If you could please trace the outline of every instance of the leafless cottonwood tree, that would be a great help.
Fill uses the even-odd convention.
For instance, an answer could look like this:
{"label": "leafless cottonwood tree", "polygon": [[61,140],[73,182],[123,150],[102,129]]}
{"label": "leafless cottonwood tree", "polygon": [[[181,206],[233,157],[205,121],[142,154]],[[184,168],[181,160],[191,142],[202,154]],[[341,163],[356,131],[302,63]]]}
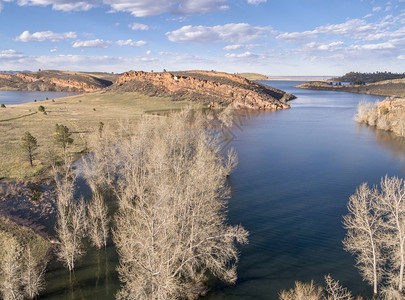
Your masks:
{"label": "leafless cottonwood tree", "polygon": [[116,136],[112,134],[112,130],[103,125],[97,132],[90,137],[89,144],[91,152],[88,156],[83,159],[83,176],[87,182],[92,192],[92,199],[87,205],[88,227],[88,234],[92,244],[99,249],[107,244],[109,233],[109,225],[108,208],[104,197],[113,187],[116,170],[119,166],[116,163],[117,148],[113,144],[117,141]]}
{"label": "leafless cottonwood tree", "polygon": [[188,110],[167,118],[149,117],[142,119],[130,138],[120,144],[117,164],[118,168],[117,196],[119,200],[119,208],[115,217],[116,227],[114,231],[114,239],[120,259],[118,270],[123,286],[117,295],[117,299],[159,299],[194,298],[203,291],[203,285],[206,274],[211,274],[227,282],[235,282],[238,253],[235,242],[247,243],[248,232],[241,226],[231,226],[226,224],[226,207],[229,190],[226,186],[226,176],[234,162],[232,158],[225,164],[214,136],[208,133],[202,116],[193,114]]}
{"label": "leafless cottonwood tree", "polygon": [[93,245],[100,249],[107,246],[107,244],[109,233],[109,225],[108,210],[103,197],[102,193],[96,189],[92,189],[92,198],[90,202],[87,206],[88,230],[88,235]]}
{"label": "leafless cottonwood tree", "polygon": [[0,230],[0,298],[5,300],[14,299],[34,299],[44,287],[44,267],[38,267],[38,261],[33,256],[29,245],[21,245],[14,236],[6,232]]}
{"label": "leafless cottonwood tree", "polygon": [[31,249],[28,245],[24,250],[22,261],[23,261],[22,266],[22,271],[21,276],[24,293],[25,297],[29,299],[34,299],[45,287],[45,282],[44,278],[45,268],[43,267],[38,267],[37,262],[33,256]]}
{"label": "leafless cottonwood tree", "polygon": [[400,293],[403,291],[405,260],[405,182],[397,177],[391,177],[385,176],[380,182],[381,191],[379,195],[379,206],[378,208],[383,216],[383,221],[381,225],[384,233],[384,240],[387,250],[387,254],[391,268],[388,273],[389,280],[391,284],[395,285]]}
{"label": "leafless cottonwood tree", "polygon": [[16,239],[12,235],[5,232],[0,232],[0,292],[2,299],[6,300],[17,299],[23,299],[23,295],[21,289],[21,262],[22,248]]}
{"label": "leafless cottonwood tree", "polygon": [[86,231],[87,224],[85,216],[85,208],[83,199],[78,201],[74,199],[74,187],[75,177],[71,167],[71,160],[65,157],[65,164],[55,174],[56,193],[57,197],[56,201],[57,205],[57,219],[56,230],[59,240],[58,250],[57,254],[60,260],[67,266],[71,272],[74,268],[75,261],[84,254],[84,251],[82,241]]}
{"label": "leafless cottonwood tree", "polygon": [[356,264],[364,280],[368,281],[373,287],[374,296],[378,294],[378,285],[381,281],[384,261],[382,256],[383,244],[381,228],[381,212],[378,208],[378,192],[374,189],[370,189],[364,182],[349,199],[348,208],[349,213],[344,218],[344,225],[347,230],[347,234],[343,242],[345,249],[356,256]]}

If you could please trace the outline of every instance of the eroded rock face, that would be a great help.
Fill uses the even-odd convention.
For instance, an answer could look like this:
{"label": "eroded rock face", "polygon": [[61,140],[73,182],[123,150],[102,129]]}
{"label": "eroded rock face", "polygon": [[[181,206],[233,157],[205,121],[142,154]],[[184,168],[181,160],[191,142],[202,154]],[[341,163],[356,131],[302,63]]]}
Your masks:
{"label": "eroded rock face", "polygon": [[280,90],[257,83],[235,75],[225,73],[204,71],[171,72],[169,73],[153,73],[138,71],[126,72],[120,77],[110,89],[125,92],[136,91],[143,93],[154,95],[168,95],[174,100],[190,100],[203,102],[214,107],[218,105],[231,105],[237,108],[276,110],[289,108],[289,105],[279,100],[288,101],[296,97]]}

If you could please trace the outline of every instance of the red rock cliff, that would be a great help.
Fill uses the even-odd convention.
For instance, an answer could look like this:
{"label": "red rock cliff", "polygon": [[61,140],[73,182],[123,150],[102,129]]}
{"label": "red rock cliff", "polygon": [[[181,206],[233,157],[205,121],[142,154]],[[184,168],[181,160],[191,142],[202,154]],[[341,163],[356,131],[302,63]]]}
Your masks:
{"label": "red rock cliff", "polygon": [[280,100],[288,101],[296,98],[289,94],[274,88],[263,85],[232,74],[204,71],[195,71],[164,73],[153,73],[132,71],[125,73],[119,77],[111,89],[125,92],[134,91],[145,93],[171,96],[175,100],[192,100],[201,101],[214,106],[220,104],[231,105],[240,108],[276,110],[289,108],[289,105],[282,102]]}

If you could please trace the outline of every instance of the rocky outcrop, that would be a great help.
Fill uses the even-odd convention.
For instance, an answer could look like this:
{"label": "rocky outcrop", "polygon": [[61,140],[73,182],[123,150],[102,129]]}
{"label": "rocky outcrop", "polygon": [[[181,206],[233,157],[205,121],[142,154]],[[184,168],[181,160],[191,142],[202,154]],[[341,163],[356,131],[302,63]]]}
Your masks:
{"label": "rocky outcrop", "polygon": [[108,90],[122,92],[138,92],[150,95],[163,96],[168,96],[175,100],[189,100],[201,102],[213,107],[225,105],[231,105],[237,108],[242,108],[272,110],[276,110],[290,108],[286,102],[295,98],[295,96],[274,88],[231,74],[210,71],[198,71],[154,73],[133,71],[122,74],[117,80]]}
{"label": "rocky outcrop", "polygon": [[[91,74],[80,72],[48,71],[38,71],[40,72],[20,73],[13,75],[8,75],[0,74],[0,89],[5,90],[9,89],[11,90],[34,91],[50,91],[73,92],[90,92],[100,90],[114,83],[109,79],[112,78],[116,79],[118,75],[115,76],[111,74],[103,73],[97,73]],[[108,79],[104,79],[105,74]]]}

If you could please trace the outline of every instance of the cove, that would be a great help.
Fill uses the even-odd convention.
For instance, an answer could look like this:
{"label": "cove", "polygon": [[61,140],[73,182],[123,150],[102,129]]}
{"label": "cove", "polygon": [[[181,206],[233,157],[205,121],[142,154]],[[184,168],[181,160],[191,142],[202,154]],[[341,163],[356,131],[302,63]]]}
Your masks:
{"label": "cove", "polygon": [[[278,299],[279,290],[292,288],[295,280],[306,281],[313,279],[323,285],[323,276],[329,274],[356,295],[370,296],[372,290],[361,278],[354,266],[354,258],[344,250],[341,242],[346,234],[342,224],[342,217],[346,212],[346,205],[349,197],[362,182],[377,184],[383,175],[402,176],[405,163],[404,139],[360,125],[353,121],[358,102],[382,100],[382,97],[329,91],[313,91],[294,88],[299,82],[283,81],[269,81],[264,83],[289,92],[299,97],[290,103],[292,108],[288,110],[258,113],[250,112],[241,113],[235,120],[237,125],[231,129],[234,137],[230,144],[236,150],[239,160],[238,166],[229,178],[232,194],[228,208],[229,223],[243,225],[250,233],[249,244],[240,248],[240,260],[238,266],[238,280],[235,285],[227,286],[216,283],[204,299]],[[46,299],[113,299],[119,284],[115,269],[118,258],[111,244],[105,252],[92,249],[79,262],[74,275],[70,276],[68,271],[59,263],[50,263],[46,277],[47,288],[41,298]]]}
{"label": "cove", "polygon": [[23,103],[34,102],[34,100],[41,101],[39,100],[44,100],[48,98],[49,100],[59,98],[77,95],[80,93],[62,92],[54,92],[46,91],[48,92],[34,91],[0,91],[0,104],[10,105],[15,104],[19,104]]}

